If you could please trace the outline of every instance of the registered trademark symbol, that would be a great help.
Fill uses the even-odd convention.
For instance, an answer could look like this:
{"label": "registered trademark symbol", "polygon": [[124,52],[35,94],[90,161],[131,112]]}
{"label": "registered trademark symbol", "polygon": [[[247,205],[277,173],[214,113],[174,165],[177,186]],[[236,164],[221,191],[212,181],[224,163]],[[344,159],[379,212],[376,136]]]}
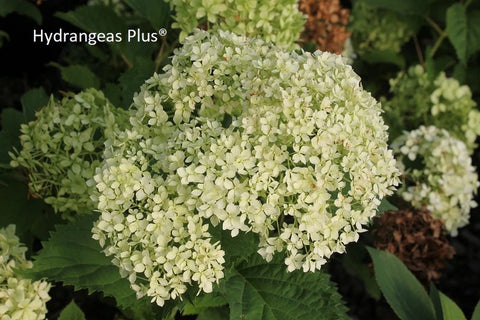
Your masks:
{"label": "registered trademark symbol", "polygon": [[162,35],[162,37],[167,35],[167,30],[164,28],[160,28],[158,32],[161,37]]}

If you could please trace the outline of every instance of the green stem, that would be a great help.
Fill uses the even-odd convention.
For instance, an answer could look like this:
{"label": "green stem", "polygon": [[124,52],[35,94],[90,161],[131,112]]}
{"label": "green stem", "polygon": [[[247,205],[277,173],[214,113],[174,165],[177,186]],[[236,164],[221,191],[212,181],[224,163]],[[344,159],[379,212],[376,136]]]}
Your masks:
{"label": "green stem", "polygon": [[445,38],[446,38],[447,34],[446,32],[445,32],[440,35],[440,36],[437,40],[435,44],[430,53],[430,57],[433,57],[436,52]]}

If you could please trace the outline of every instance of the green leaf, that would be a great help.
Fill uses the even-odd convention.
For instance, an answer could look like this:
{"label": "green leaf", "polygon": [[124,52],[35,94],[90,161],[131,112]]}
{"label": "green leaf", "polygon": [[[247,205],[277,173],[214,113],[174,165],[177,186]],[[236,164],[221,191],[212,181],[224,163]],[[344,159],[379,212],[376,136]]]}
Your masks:
{"label": "green leaf", "polygon": [[191,302],[186,304],[183,308],[182,315],[193,315],[202,313],[205,310],[209,308],[214,308],[223,306],[227,304],[227,302],[224,297],[217,292],[213,292],[208,294],[203,294],[194,298]]}
{"label": "green leaf", "polygon": [[148,19],[152,26],[157,32],[161,27],[167,28],[167,24],[170,13],[169,6],[168,2],[162,1],[140,0],[125,0],[126,3],[133,9],[142,16]]}
{"label": "green leaf", "polygon": [[478,303],[477,303],[473,312],[471,320],[480,320],[480,299]]}
{"label": "green leaf", "polygon": [[382,199],[377,211],[377,215],[380,215],[387,211],[397,211],[398,209],[397,207],[390,203],[387,199],[388,198],[384,198]]}
{"label": "green leaf", "polygon": [[95,32],[112,33],[123,32],[126,30],[126,26],[123,20],[119,17],[116,14],[112,8],[107,6],[80,6],[75,10],[67,12],[59,12],[54,15],[78,27],[79,28],[89,32]]}
{"label": "green leaf", "polygon": [[443,320],[442,303],[441,304],[440,294],[438,290],[435,285],[431,284],[429,294],[429,296],[433,304],[437,320]]}
{"label": "green leaf", "polygon": [[465,7],[459,3],[455,3],[447,9],[446,16],[446,30],[448,34],[448,37],[455,49],[458,57],[460,61],[465,65],[467,61],[467,19]]}
{"label": "green leaf", "polygon": [[197,318],[197,320],[224,320],[229,318],[229,309],[226,307],[217,307],[213,308],[210,308],[206,309],[199,314]]}
{"label": "green leaf", "polygon": [[119,78],[119,83],[121,90],[122,104],[125,108],[129,107],[133,99],[135,92],[139,91],[141,85],[149,78],[154,74],[154,65],[153,61],[145,59],[137,61],[133,68],[131,68],[124,72]]}
{"label": "green leaf", "polygon": [[35,20],[37,24],[42,24],[42,16],[40,10],[32,3],[26,0],[0,0],[0,17],[3,17],[11,13],[15,12],[19,14],[24,15]]}
{"label": "green leaf", "polygon": [[220,224],[218,226],[209,229],[210,233],[215,241],[220,241],[222,249],[225,251],[225,255],[226,265],[229,266],[232,264],[246,260],[258,250],[258,241],[254,233],[245,233],[241,232],[235,237],[231,237],[231,232],[227,230],[223,230]]}
{"label": "green leaf", "polygon": [[58,320],[85,320],[85,316],[81,309],[77,306],[75,302],[72,300],[62,311],[59,317],[58,316]]}
{"label": "green leaf", "polygon": [[100,85],[100,81],[96,75],[88,68],[82,65],[72,65],[64,67],[54,62],[48,64],[57,68],[61,70],[62,79],[67,82],[74,86],[81,88],[81,89],[94,88],[98,89]]}
{"label": "green leaf", "polygon": [[61,220],[59,216],[55,215],[52,208],[39,199],[35,199],[29,196],[26,182],[19,180],[25,178],[19,175],[19,171],[12,171],[8,173],[0,176],[0,206],[2,209],[0,216],[0,226],[5,226],[12,224],[16,224],[16,233],[20,240],[30,248],[32,247],[34,238],[42,240],[46,240],[55,223],[59,223]]}
{"label": "green leaf", "polygon": [[386,50],[384,51],[372,51],[364,53],[361,57],[362,59],[371,64],[384,63],[397,65],[399,67],[403,69],[405,66],[405,60],[403,56],[393,51]]}
{"label": "green leaf", "polygon": [[132,307],[138,302],[135,293],[130,287],[128,280],[120,277],[119,271],[101,251],[99,244],[91,236],[91,231],[96,215],[92,214],[78,218],[78,220],[64,225],[56,225],[56,231],[52,232],[49,240],[41,243],[43,247],[35,257],[34,267],[24,272],[36,280],[45,277],[52,281],[60,281],[67,285],[72,285],[77,289],[88,289],[90,293],[101,290],[105,295],[114,297],[119,305],[125,307]]}
{"label": "green leaf", "polygon": [[29,90],[23,94],[20,100],[22,105],[23,113],[25,121],[26,122],[32,121],[34,118],[36,110],[37,111],[48,103],[49,98],[44,89],[42,88],[36,88]]}
{"label": "green leaf", "polygon": [[443,316],[443,320],[466,320],[466,318],[463,312],[462,311],[454,301],[441,292],[439,292],[440,299],[441,303]]}
{"label": "green leaf", "polygon": [[368,247],[367,248],[372,258],[377,282],[387,301],[400,319],[405,320],[436,320],[433,304],[428,295],[420,283],[415,277],[398,258],[391,253]]}
{"label": "green leaf", "polygon": [[344,268],[349,274],[358,278],[362,281],[366,291],[373,298],[378,301],[381,297],[381,292],[375,280],[375,278],[371,269],[368,265],[369,261],[367,263],[368,254],[364,246],[356,243],[353,243],[348,246],[347,250],[348,254],[342,255],[342,264]]}
{"label": "green leaf", "polygon": [[420,1],[414,0],[360,0],[373,8],[381,8],[390,10],[402,14],[420,15],[424,15],[428,11],[429,7],[429,1],[424,0]]}
{"label": "green leaf", "polygon": [[318,315],[322,315],[322,319],[346,319],[346,309],[334,284],[329,280],[329,276],[325,272],[306,273],[299,271],[288,273],[282,258],[278,254],[271,263],[266,263],[258,254],[254,254],[248,261],[241,264],[235,269],[226,271],[226,278],[220,282],[220,290],[224,295],[229,304],[230,310],[230,320],[242,319],[247,320],[283,320],[318,319]]}
{"label": "green leaf", "polygon": [[468,29],[467,38],[467,57],[469,57],[473,54],[480,50],[480,10],[472,10],[467,13],[467,31]]}

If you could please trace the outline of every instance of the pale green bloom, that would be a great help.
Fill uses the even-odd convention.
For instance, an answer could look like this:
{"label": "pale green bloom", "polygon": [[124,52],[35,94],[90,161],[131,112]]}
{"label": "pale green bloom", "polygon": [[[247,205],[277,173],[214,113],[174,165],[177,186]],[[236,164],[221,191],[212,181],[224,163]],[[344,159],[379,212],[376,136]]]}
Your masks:
{"label": "pale green bloom", "polygon": [[50,288],[50,284],[45,281],[32,281],[29,279],[23,279],[15,274],[15,270],[24,270],[32,267],[32,262],[25,259],[26,248],[20,243],[18,238],[15,234],[15,225],[10,225],[5,228],[0,229],[0,319],[5,320],[39,320],[44,319],[47,312],[46,303],[50,299],[48,292]]}
{"label": "pale green bloom", "polygon": [[122,116],[126,118],[125,112],[112,106],[102,93],[93,89],[90,89],[73,96],[69,96],[58,102],[51,98],[49,104],[36,113],[35,119],[27,124],[22,124],[20,139],[22,150],[10,153],[12,167],[20,166],[28,170],[28,174],[30,191],[35,195],[40,197],[50,204],[66,218],[71,217],[74,213],[83,214],[89,214],[96,207],[89,197],[94,190],[93,186],[87,186],[86,181],[93,177],[95,168],[101,163],[104,142],[113,132],[118,123],[122,123]]}
{"label": "pale green bloom", "polygon": [[267,41],[293,48],[295,43],[299,38],[300,34],[303,30],[305,21],[305,17],[298,9],[298,1],[293,0],[199,0],[183,1],[185,0],[166,0],[175,11],[173,27],[181,29],[180,40],[184,40],[186,36],[192,33],[195,28],[200,27],[203,23],[208,29],[215,30],[224,30],[233,32],[239,35],[251,37],[257,36]]}
{"label": "pale green bloom", "polygon": [[471,159],[465,144],[461,141],[451,136],[447,130],[437,128],[433,126],[421,126],[419,129],[407,132],[394,141],[393,145],[401,171],[405,174],[406,184],[400,189],[400,193],[405,200],[411,202],[413,206],[419,208],[426,207],[432,214],[436,218],[442,219],[446,230],[455,236],[460,228],[468,224],[470,215],[470,209],[478,206],[473,199],[479,185],[476,169],[472,166]]}
{"label": "pale green bloom", "polygon": [[390,80],[390,90],[393,96],[390,100],[384,100],[383,103],[386,111],[385,116],[386,121],[391,127],[391,139],[398,137],[402,130],[413,130],[422,125],[431,125],[448,130],[450,134],[465,143],[470,153],[474,151],[476,138],[480,133],[480,113],[477,109],[470,88],[465,85],[461,85],[456,79],[447,77],[443,71],[434,80],[425,72],[422,66],[418,65],[409,68],[407,72],[400,72],[396,78]]}
{"label": "pale green bloom", "polygon": [[213,284],[223,277],[223,251],[218,243],[214,244],[208,231],[210,224],[220,225],[234,237],[241,232],[254,232],[260,237],[259,252],[268,262],[276,252],[286,251],[288,270],[317,271],[334,252],[343,253],[347,243],[356,241],[370,219],[375,216],[380,200],[391,193],[398,181],[398,174],[392,152],[387,147],[387,132],[381,116],[380,105],[360,85],[360,79],[340,55],[318,52],[314,54],[290,52],[259,39],[247,39],[228,32],[211,33],[200,31],[185,39],[184,47],[177,50],[165,72],[149,79],[135,97],[130,119],[131,127],[117,135],[107,146],[104,165],[98,169],[94,178],[99,193],[96,197],[101,216],[92,231],[123,274],[128,277],[139,296],[148,295],[161,306],[165,300],[180,296],[192,282],[196,282],[202,291],[211,292]]}

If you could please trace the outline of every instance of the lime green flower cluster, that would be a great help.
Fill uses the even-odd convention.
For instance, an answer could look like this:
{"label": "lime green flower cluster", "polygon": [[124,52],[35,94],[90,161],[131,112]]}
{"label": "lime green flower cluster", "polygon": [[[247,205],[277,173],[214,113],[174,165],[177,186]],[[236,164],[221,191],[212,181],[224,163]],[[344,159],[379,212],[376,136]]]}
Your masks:
{"label": "lime green flower cluster", "polygon": [[12,167],[21,166],[28,170],[29,188],[31,193],[35,196],[42,198],[66,218],[71,217],[73,213],[87,214],[96,208],[90,197],[95,188],[87,186],[86,181],[92,178],[96,166],[100,165],[104,148],[104,141],[113,134],[115,126],[122,121],[122,115],[127,120],[126,112],[112,106],[102,93],[93,89],[89,89],[76,95],[66,97],[59,103],[52,98],[47,105],[36,113],[35,120],[21,126],[21,134],[20,139],[22,148],[20,151],[10,152]]}
{"label": "lime green flower cluster", "polygon": [[357,53],[361,54],[372,51],[388,51],[399,52],[403,44],[407,42],[414,33],[412,27],[398,14],[392,11],[383,9],[372,8],[367,4],[362,1],[354,1],[350,18],[349,27],[354,48]]}
{"label": "lime green flower cluster", "polygon": [[287,270],[317,271],[334,252],[343,253],[348,243],[356,241],[370,219],[375,216],[380,200],[391,193],[398,181],[399,173],[391,150],[387,149],[387,134],[379,103],[361,87],[359,78],[341,56],[319,52],[314,54],[290,52],[260,39],[251,39],[228,32],[213,33],[199,31],[185,39],[183,47],[176,51],[166,72],[148,79],[134,100],[130,119],[131,127],[117,135],[107,147],[103,165],[93,178],[98,190],[98,209],[102,213],[93,230],[94,236],[131,284],[139,296],[149,295],[158,305],[182,295],[192,282],[205,292],[211,292],[213,284],[223,277],[224,252],[208,231],[211,225],[220,225],[234,237],[241,232],[253,232],[259,236],[259,254],[269,262],[276,252],[286,252]]}
{"label": "lime green flower cluster", "polygon": [[176,12],[174,17],[176,22],[172,24],[173,28],[181,29],[180,40],[183,40],[188,35],[192,33],[194,29],[203,25],[209,29],[221,30],[225,30],[233,32],[239,35],[251,37],[256,36],[279,45],[285,45],[290,48],[294,48],[294,43],[298,40],[300,35],[303,30],[305,21],[305,17],[298,9],[298,1],[294,0],[241,0],[237,1],[229,0],[193,0],[189,1],[179,0],[166,0]]}
{"label": "lime green flower cluster", "polygon": [[476,169],[473,165],[465,143],[451,136],[447,130],[438,128],[434,126],[420,126],[420,128],[403,134],[392,144],[402,171],[406,178],[406,184],[400,189],[400,193],[404,199],[417,208],[426,207],[435,218],[442,219],[446,230],[454,236],[458,234],[458,228],[468,225],[470,209],[477,206],[473,198],[477,191],[479,184]]}
{"label": "lime green flower cluster", "polygon": [[435,79],[431,79],[420,65],[409,67],[408,72],[400,72],[396,78],[390,80],[390,91],[392,95],[392,99],[383,101],[384,107],[386,111],[385,116],[386,122],[391,126],[391,139],[401,135],[401,130],[412,130],[417,128],[421,125],[431,125],[448,130],[451,135],[461,140],[467,145],[467,148],[471,154],[476,146],[475,141],[480,132],[480,113],[476,108],[476,103],[472,98],[472,94],[468,86],[459,84],[456,79],[446,77],[445,73],[440,73]]}
{"label": "lime green flower cluster", "polygon": [[0,319],[5,320],[39,320],[44,319],[47,312],[46,303],[50,298],[48,294],[50,287],[49,283],[41,280],[32,282],[30,279],[22,279],[16,275],[14,269],[21,270],[32,268],[32,262],[25,259],[26,248],[19,242],[19,238],[15,234],[15,225],[10,225],[5,228],[0,228]]}

